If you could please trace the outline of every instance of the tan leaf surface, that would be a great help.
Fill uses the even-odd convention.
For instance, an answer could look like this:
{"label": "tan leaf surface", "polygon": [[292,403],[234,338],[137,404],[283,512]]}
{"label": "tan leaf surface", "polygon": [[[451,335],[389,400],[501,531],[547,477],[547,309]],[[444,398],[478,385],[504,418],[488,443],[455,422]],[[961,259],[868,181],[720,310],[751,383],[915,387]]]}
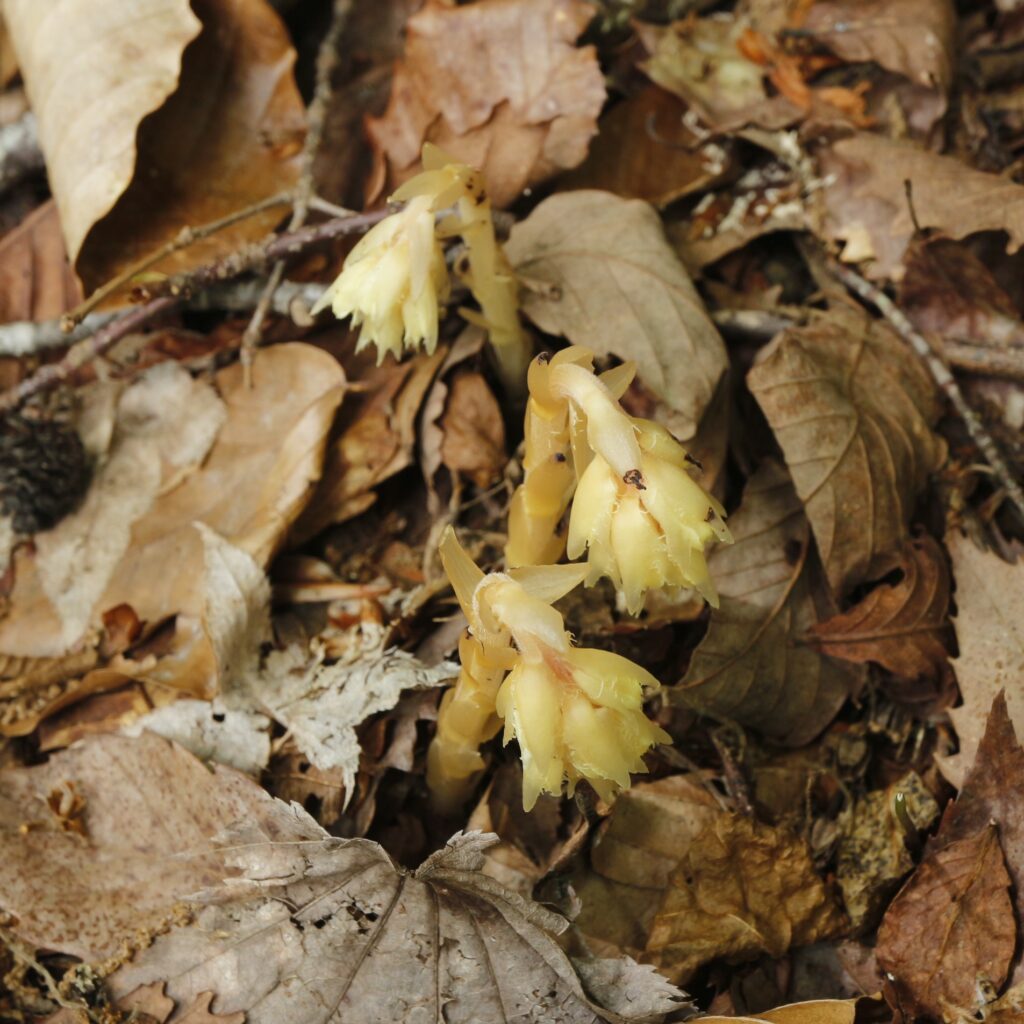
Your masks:
{"label": "tan leaf surface", "polygon": [[801,28],[849,63],[873,62],[888,70],[906,77],[930,99],[915,96],[910,108],[912,127],[926,133],[947,109],[946,97],[952,83],[956,44],[956,14],[951,0],[826,0],[811,5]]}
{"label": "tan leaf surface", "polygon": [[19,321],[44,321],[58,318],[81,299],[81,289],[68,264],[57,208],[52,201],[47,201],[0,240],[0,323]]}
{"label": "tan leaf surface", "polygon": [[781,447],[811,525],[832,588],[840,595],[869,577],[905,542],[914,503],[929,475],[945,461],[945,444],[929,429],[938,412],[936,389],[922,363],[892,330],[881,323],[835,309],[824,319],[806,327],[786,330],[761,352],[747,380]]}
{"label": "tan leaf surface", "polygon": [[389,105],[383,117],[369,121],[367,128],[385,166],[378,177],[388,192],[417,169],[423,142],[429,141],[484,172],[492,200],[499,208],[513,201],[525,187],[538,184],[556,172],[578,165],[584,158],[605,98],[604,81],[592,46],[577,48],[574,44],[592,17],[592,9],[580,0],[487,0],[460,7],[431,0],[407,23],[406,51],[395,72]]}
{"label": "tan leaf surface", "polygon": [[670,408],[671,420],[667,425],[682,438],[691,438],[728,365],[724,345],[688,275],[666,239],[659,217],[649,204],[592,190],[556,194],[540,204],[527,219],[514,227],[506,250],[514,268],[523,279],[541,283],[544,287],[522,289],[523,312],[542,329],[598,352],[636,361],[641,382]]}
{"label": "tan leaf surface", "polygon": [[441,419],[441,428],[445,436],[441,446],[441,462],[451,470],[466,473],[479,488],[486,488],[499,478],[508,458],[505,446],[505,431],[501,408],[483,376],[476,372],[465,372],[457,375],[451,383],[445,411]]}
{"label": "tan leaf surface", "polygon": [[[97,6],[77,0],[42,6],[31,0],[5,0],[5,7],[31,99],[69,254],[88,291],[178,233],[183,225],[207,222],[285,189],[294,183],[304,123],[304,106],[291,74],[294,54],[285,28],[266,0],[121,0]],[[282,215],[278,210],[248,220],[178,254],[158,266],[163,272],[187,268],[264,234]]]}
{"label": "tan leaf surface", "polygon": [[684,680],[670,691],[672,700],[721,718],[737,721],[783,742],[798,745],[808,742],[832,720],[847,696],[857,691],[864,680],[864,670],[833,659],[799,642],[804,633],[821,620],[835,614],[809,534],[808,523],[784,467],[768,461],[748,482],[740,509],[729,518],[735,544],[716,548],[708,563],[721,596],[721,607],[712,610],[708,631],[694,653]]}
{"label": "tan leaf surface", "polygon": [[747,1022],[767,1022],[767,1024],[854,1024],[856,1017],[858,1000],[823,999],[785,1005],[753,1015],[723,1017],[711,1015],[700,1018],[703,1024],[747,1024]]}
{"label": "tan leaf surface", "polygon": [[945,557],[936,541],[928,534],[905,543],[897,563],[904,576],[896,584],[880,584],[853,608],[813,627],[810,633],[811,642],[828,655],[859,663],[876,662],[896,675],[911,679],[922,677],[936,679],[945,671],[948,662],[950,577]]}
{"label": "tan leaf surface", "polygon": [[68,251],[74,262],[91,227],[107,214],[131,181],[136,165],[136,133],[143,118],[159,109],[178,86],[183,51],[202,29],[187,0],[144,0],[96,5],[86,0],[67,0],[41,5],[32,0],[3,0],[3,14],[14,44],[37,123],[40,145],[46,157],[48,178],[59,209]]}
{"label": "tan leaf surface", "polygon": [[961,705],[948,711],[961,746],[958,754],[938,760],[944,775],[959,788],[973,765],[993,701],[1004,690],[1010,718],[1017,730],[1024,732],[1024,688],[1019,684],[1024,675],[1024,566],[1005,562],[993,553],[980,549],[968,538],[953,530],[945,540],[951,556],[956,587],[957,615],[954,622],[960,654],[952,663],[962,696]]}
{"label": "tan leaf surface", "polygon": [[877,275],[898,279],[901,275],[903,256],[914,231],[906,200],[905,181],[912,181],[914,212],[921,229],[935,228],[954,240],[982,231],[1005,231],[1009,236],[1008,251],[1016,251],[1024,241],[1024,187],[1005,176],[973,170],[959,159],[934,153],[907,142],[891,140],[875,134],[862,133],[837,141],[821,154],[821,169],[829,181],[823,191],[826,213],[825,229],[831,238],[844,243],[843,259],[852,262],[873,258]]}
{"label": "tan leaf surface", "polygon": [[234,877],[210,897],[222,901],[200,908],[194,924],[165,934],[109,980],[115,997],[150,981],[167,980],[166,993],[181,1004],[208,990],[216,994],[210,1006],[218,1013],[245,1012],[247,1024],[324,1024],[359,1020],[360,1024],[391,1024],[396,1021],[445,1020],[454,1024],[489,1024],[517,1020],[551,1024],[596,1024],[602,1018],[585,997],[577,975],[549,934],[564,929],[565,920],[533,903],[511,894],[480,873],[482,851],[496,839],[479,833],[458,834],[414,872],[398,869],[376,843],[332,838],[298,807],[278,803],[274,821],[241,825],[224,837],[224,858]]}
{"label": "tan leaf surface", "polygon": [[579,869],[572,880],[583,906],[574,926],[599,950],[621,950],[651,963],[676,983],[684,983],[701,965],[719,957],[753,958],[762,953],[778,957],[791,947],[826,937],[841,924],[841,916],[815,872],[805,843],[789,834],[721,810],[706,792],[680,776],[637,785],[620,796],[592,849],[590,870]]}
{"label": "tan leaf surface", "polygon": [[[207,839],[241,817],[252,817],[274,806],[274,800],[249,778],[225,768],[208,768],[179,746],[149,734],[133,739],[112,735],[89,738],[36,767],[9,769],[0,774],[0,897],[3,909],[17,916],[16,934],[27,942],[94,961],[115,954],[124,939],[158,925],[184,895],[221,881],[222,867]],[[63,830],[45,802],[51,791],[70,782],[84,801],[84,837]]]}
{"label": "tan leaf surface", "polygon": [[890,906],[879,930],[876,953],[881,968],[895,977],[894,983],[902,1005],[941,1019],[947,1004],[965,1009],[979,1009],[985,998],[979,979],[987,980],[996,991],[1006,978],[1016,941],[1016,927],[1009,894],[1010,882],[995,826],[990,825],[971,837],[957,840],[924,861]]}
{"label": "tan leaf surface", "polygon": [[719,147],[705,151],[700,148],[700,140],[681,124],[686,107],[679,99],[658,86],[649,83],[637,93],[616,104],[601,119],[598,133],[583,164],[558,178],[558,190],[597,189],[614,193],[624,198],[642,199],[660,208],[683,196],[709,188],[724,174],[730,161],[728,149]]}

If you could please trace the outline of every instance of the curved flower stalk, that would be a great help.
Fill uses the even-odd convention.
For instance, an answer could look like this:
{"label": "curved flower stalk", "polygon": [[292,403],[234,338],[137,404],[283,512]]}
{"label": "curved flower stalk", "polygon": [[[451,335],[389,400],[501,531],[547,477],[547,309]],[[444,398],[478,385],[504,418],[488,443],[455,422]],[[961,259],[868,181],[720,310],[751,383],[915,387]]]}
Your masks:
{"label": "curved flower stalk", "polygon": [[526,426],[525,480],[512,499],[506,557],[510,567],[540,563],[560,558],[563,542],[557,528],[571,502],[566,549],[570,559],[587,554],[588,585],[607,575],[623,595],[630,614],[640,612],[647,589],[666,587],[694,588],[715,606],[717,595],[703,552],[710,541],[731,542],[722,506],[689,475],[693,461],[669,432],[655,423],[629,416],[617,401],[631,380],[635,369],[630,363],[597,377],[593,370],[593,353],[573,345],[545,363],[540,356],[531,366]]}
{"label": "curved flower stalk", "polygon": [[374,227],[351,252],[340,276],[317,303],[314,312],[329,306],[340,319],[351,314],[355,325],[363,324],[358,348],[376,343],[379,362],[389,351],[399,359],[403,350],[423,347],[431,353],[437,344],[440,305],[448,298],[451,284],[440,241],[460,237],[466,247],[465,266],[456,270],[481,307],[481,313],[462,310],[463,315],[487,329],[505,389],[521,394],[532,346],[518,315],[518,283],[495,235],[491,209],[480,173],[451,159],[436,147],[426,143],[423,152],[423,172],[407,181],[389,199],[406,206]]}
{"label": "curved flower stalk", "polygon": [[449,527],[441,544],[441,557],[469,623],[469,632],[459,645],[463,663],[459,680],[442,702],[437,732],[428,755],[428,782],[440,808],[451,809],[467,796],[475,773],[482,765],[477,748],[504,724],[504,741],[518,739],[524,769],[523,804],[530,811],[541,792],[559,794],[566,786],[570,795],[580,779],[587,779],[602,798],[609,801],[630,783],[630,774],[647,771],[641,756],[657,742],[670,742],[670,736],[644,716],[642,705],[645,692],[659,689],[657,680],[641,667],[614,653],[573,647],[561,616],[551,604],[581,582],[587,567],[568,565],[525,568],[511,573],[483,574],[466,554]]}

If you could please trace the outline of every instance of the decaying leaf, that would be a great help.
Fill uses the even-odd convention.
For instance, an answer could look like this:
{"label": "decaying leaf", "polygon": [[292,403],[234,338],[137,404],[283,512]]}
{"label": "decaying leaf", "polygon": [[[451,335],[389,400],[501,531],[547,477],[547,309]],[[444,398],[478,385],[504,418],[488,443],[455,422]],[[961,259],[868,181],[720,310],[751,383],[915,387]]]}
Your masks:
{"label": "decaying leaf", "polygon": [[854,607],[813,627],[810,638],[815,646],[832,656],[855,662],[876,662],[898,676],[909,679],[924,677],[935,679],[946,669],[948,659],[950,578],[945,558],[937,542],[927,534],[905,543],[897,564],[903,575],[897,584],[880,584]]}
{"label": "decaying leaf", "polygon": [[968,538],[954,531],[947,535],[946,544],[951,556],[956,584],[957,615],[954,622],[960,654],[953,662],[962,697],[962,704],[949,712],[959,741],[959,753],[938,760],[944,775],[955,785],[961,787],[974,762],[994,698],[1004,690],[1010,719],[1019,730],[1024,724],[1024,695],[1020,683],[1024,669],[1024,566],[1005,562],[995,554],[979,548]]}
{"label": "decaying leaf", "polygon": [[252,667],[236,690],[229,695],[231,703],[245,702],[269,714],[286,727],[305,756],[322,772],[340,767],[347,794],[352,792],[361,751],[354,727],[373,714],[394,707],[403,691],[440,686],[457,675],[458,667],[446,661],[430,669],[406,651],[382,649],[382,632],[369,630],[347,659],[326,665],[322,650],[309,651],[296,646],[272,652],[261,667]]}
{"label": "decaying leaf", "polygon": [[[16,918],[15,933],[26,942],[96,961],[115,954],[123,941],[162,924],[183,896],[221,881],[222,865],[212,853],[208,838],[238,819],[252,817],[276,802],[249,778],[223,767],[209,768],[177,745],[149,733],[136,738],[108,735],[90,738],[34,767],[5,770],[0,776],[0,904]],[[45,803],[49,793],[71,782],[83,802],[84,837],[62,830]]]}
{"label": "decaying leaf", "polygon": [[766,1022],[766,1024],[853,1024],[856,1019],[858,1000],[823,999],[785,1005],[753,1015],[735,1016],[730,1017],[708,1016],[701,1018],[702,1024],[748,1024],[748,1022]]}
{"label": "decaying leaf", "polygon": [[486,488],[499,478],[507,460],[504,425],[501,409],[483,376],[476,372],[465,372],[457,375],[451,383],[446,407],[440,424],[444,435],[440,453],[442,463],[451,470],[466,473],[479,488]]}
{"label": "decaying leaf", "polygon": [[888,909],[879,931],[876,952],[880,966],[895,979],[893,983],[902,1006],[941,1019],[947,1006],[970,1010],[978,1009],[986,1000],[985,991],[999,988],[1005,980],[1016,943],[1016,926],[1009,894],[1010,882],[995,826],[987,826],[973,836],[955,841],[924,861]]}
{"label": "decaying leaf", "polygon": [[666,1014],[693,1009],[692,1004],[686,1002],[683,994],[651,965],[638,963],[629,956],[613,959],[573,959],[573,963],[588,995],[599,1004],[628,1021],[660,1021]]}
{"label": "decaying leaf", "polygon": [[592,190],[556,194],[540,204],[526,220],[514,227],[506,251],[523,282],[523,312],[543,330],[599,352],[637,361],[639,380],[669,408],[670,420],[666,425],[682,438],[691,438],[727,367],[726,349],[697,292],[667,240],[656,212],[646,203]]}
{"label": "decaying leaf", "polygon": [[762,351],[748,375],[748,384],[768,420],[786,458],[798,494],[803,502],[832,588],[840,595],[869,577],[905,542],[915,499],[945,456],[945,445],[930,429],[938,414],[936,388],[920,361],[892,330],[879,322],[834,308],[828,317],[806,327],[786,330]]}
{"label": "decaying leaf", "polygon": [[924,135],[945,112],[954,69],[956,16],[951,0],[869,0],[865,3],[846,0],[825,0],[810,6],[801,28],[846,61],[852,63],[873,62],[890,71],[906,77],[917,89],[903,101],[911,126]]}
{"label": "decaying leaf", "polygon": [[907,817],[918,831],[929,827],[938,815],[939,807],[916,773],[912,772],[886,788],[869,792],[855,804],[844,823],[837,858],[837,880],[842,890],[845,907],[855,929],[873,926],[877,922],[886,900],[892,896],[900,882],[915,866],[907,847],[907,842],[917,838],[907,836],[904,821],[897,813],[893,802],[898,798],[903,799]]}
{"label": "decaying leaf", "polygon": [[417,170],[423,143],[428,141],[484,172],[491,198],[498,207],[509,204],[522,190],[583,161],[605,98],[604,82],[593,48],[573,45],[593,14],[582,0],[485,0],[462,8],[431,0],[407,22],[406,50],[395,72],[389,106],[383,117],[370,121],[367,127],[384,164],[378,178],[390,190]]}
{"label": "decaying leaf", "polygon": [[109,980],[114,996],[154,981],[167,980],[166,993],[181,1005],[207,990],[215,993],[211,1006],[217,1013],[245,1012],[248,1024],[359,1022],[378,1024],[421,1019],[480,1024],[519,1020],[550,1024],[598,1024],[599,1010],[588,1002],[571,964],[549,935],[566,927],[562,917],[509,893],[479,872],[483,851],[495,838],[477,833],[459,834],[412,873],[396,868],[380,846],[367,841],[333,839],[299,808],[278,803],[276,816],[270,822],[241,825],[223,837],[223,857],[234,876],[209,896],[215,901],[199,910],[194,925],[170,931]]}
{"label": "decaying leaf", "polygon": [[1005,231],[1009,237],[1008,251],[1015,251],[1024,241],[1024,188],[1005,176],[973,170],[957,158],[937,154],[904,141],[891,140],[877,134],[859,133],[836,142],[819,157],[827,183],[823,193],[827,213],[825,229],[830,237],[845,244],[843,259],[850,262],[874,260],[873,271],[879,275],[900,279],[905,250],[914,232],[904,181],[912,181],[914,214],[921,229],[937,228],[949,238],[960,239],[979,231]]}
{"label": "decaying leaf", "polygon": [[591,870],[577,870],[572,879],[583,908],[573,924],[593,948],[626,953],[653,964],[674,982],[683,983],[700,965],[718,957],[751,958],[763,953],[777,957],[791,947],[830,935],[840,924],[842,918],[814,870],[806,844],[789,834],[721,810],[707,792],[680,776],[652,783],[638,784],[620,796],[591,851]]}
{"label": "decaying leaf", "polygon": [[645,200],[660,208],[681,197],[710,187],[726,173],[731,164],[731,148],[714,143],[702,148],[699,139],[681,123],[686,107],[678,98],[657,86],[650,84],[613,107],[602,117],[597,135],[583,164],[557,179],[560,190],[597,189],[614,193],[623,198]]}
{"label": "decaying leaf", "polygon": [[858,690],[864,678],[864,670],[831,658],[799,642],[804,633],[836,610],[825,586],[806,519],[784,467],[769,461],[749,480],[740,509],[729,518],[735,544],[714,550],[708,564],[721,596],[721,607],[712,611],[708,631],[694,653],[684,680],[670,691],[673,700],[721,718],[734,720],[791,745],[808,742],[827,725],[847,697]]}
{"label": "decaying leaf", "polygon": [[[303,105],[292,76],[293,53],[284,26],[265,0],[151,0],[104,4],[100,17],[92,4],[78,0],[42,7],[29,0],[10,0],[4,9],[39,126],[39,134],[70,257],[89,290],[178,233],[183,225],[207,222],[285,189],[294,182],[304,123]],[[280,210],[245,221],[161,264],[161,270],[183,269],[261,235],[280,218]]]}

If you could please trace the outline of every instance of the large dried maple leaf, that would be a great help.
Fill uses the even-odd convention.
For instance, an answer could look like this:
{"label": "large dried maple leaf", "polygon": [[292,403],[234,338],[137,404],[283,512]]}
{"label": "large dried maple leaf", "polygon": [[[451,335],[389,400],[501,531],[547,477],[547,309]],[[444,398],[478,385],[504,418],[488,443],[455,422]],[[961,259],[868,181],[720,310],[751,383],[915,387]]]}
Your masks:
{"label": "large dried maple leaf", "polygon": [[993,700],[1001,691],[1005,691],[1009,717],[1016,727],[1024,732],[1024,689],[1020,686],[1024,673],[1024,564],[1009,564],[993,553],[980,549],[968,538],[954,531],[947,536],[946,543],[951,556],[956,588],[957,615],[954,622],[960,652],[953,665],[962,696],[962,704],[949,712],[960,743],[959,753],[939,760],[943,774],[955,785],[960,786],[970,770],[984,732]]}
{"label": "large dried maple leaf", "polygon": [[840,595],[877,572],[905,541],[914,504],[929,475],[944,462],[945,446],[929,427],[938,415],[936,388],[918,359],[890,328],[852,312],[834,308],[824,320],[782,332],[762,353],[746,378],[781,447],[811,525],[832,588]]}
{"label": "large dried maple leaf", "polygon": [[514,200],[524,188],[583,161],[605,98],[603,77],[593,48],[573,45],[593,15],[593,9],[581,0],[485,0],[462,7],[431,0],[408,22],[406,51],[395,72],[390,103],[383,117],[370,121],[367,128],[385,166],[388,188],[394,187],[417,169],[423,143],[429,141],[484,172],[492,200],[500,207]]}
{"label": "large dried maple leaf", "polygon": [[776,739],[796,745],[809,741],[829,723],[847,697],[861,687],[865,670],[831,658],[800,642],[803,635],[820,621],[834,615],[836,610],[824,582],[804,512],[785,469],[777,463],[768,462],[749,480],[740,509],[729,520],[736,543],[715,550],[708,564],[721,596],[720,608],[712,610],[708,631],[693,656],[685,679],[670,691],[672,699],[718,717],[737,721]]}

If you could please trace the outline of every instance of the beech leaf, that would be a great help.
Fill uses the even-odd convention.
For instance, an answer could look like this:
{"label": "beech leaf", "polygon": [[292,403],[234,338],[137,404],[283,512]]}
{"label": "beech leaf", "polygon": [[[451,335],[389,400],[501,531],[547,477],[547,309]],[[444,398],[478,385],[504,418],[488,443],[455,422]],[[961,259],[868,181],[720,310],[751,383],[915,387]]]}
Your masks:
{"label": "beech leaf", "polygon": [[418,169],[422,145],[426,140],[484,172],[492,202],[501,207],[513,201],[525,187],[538,184],[556,172],[578,165],[584,158],[605,98],[605,86],[594,48],[573,45],[592,17],[592,9],[581,0],[487,0],[460,7],[431,0],[406,23],[406,51],[395,72],[389,105],[382,118],[369,120],[368,130],[378,153],[379,177],[389,191]]}
{"label": "beech leaf", "polygon": [[851,609],[812,627],[809,639],[819,649],[833,656],[857,663],[876,662],[903,679],[938,678],[948,665],[950,577],[945,558],[937,542],[927,534],[905,544],[897,563],[904,577],[895,584],[881,584]]}
{"label": "beech leaf", "polygon": [[506,250],[515,269],[526,283],[521,295],[523,311],[540,329],[601,353],[637,362],[639,380],[669,409],[671,429],[681,437],[691,439],[729,364],[724,345],[687,273],[665,237],[659,216],[649,204],[592,189],[551,195],[513,230]]}
{"label": "beech leaf", "polygon": [[940,1019],[949,1006],[970,1010],[982,1007],[987,982],[997,990],[1005,981],[1016,943],[1016,926],[1009,893],[1010,884],[996,827],[989,825],[975,835],[954,841],[923,862],[889,907],[878,933],[876,953],[880,967],[893,976],[901,1005]]}
{"label": "beech leaf", "polygon": [[735,544],[715,549],[708,563],[722,599],[719,609],[712,609],[708,631],[694,653],[684,680],[670,690],[672,700],[721,718],[737,721],[773,738],[796,746],[811,741],[832,719],[848,695],[858,690],[864,679],[864,670],[831,658],[802,643],[800,638],[821,620],[833,615],[836,609],[825,587],[806,519],[786,471],[777,463],[765,462],[748,482],[740,509],[729,518]]}
{"label": "beech leaf", "polygon": [[945,459],[945,444],[929,429],[939,413],[935,386],[918,358],[889,327],[853,313],[836,309],[809,326],[784,330],[759,356],[746,378],[781,447],[811,525],[831,587],[839,595],[876,573],[906,540],[914,502],[929,476]]}

